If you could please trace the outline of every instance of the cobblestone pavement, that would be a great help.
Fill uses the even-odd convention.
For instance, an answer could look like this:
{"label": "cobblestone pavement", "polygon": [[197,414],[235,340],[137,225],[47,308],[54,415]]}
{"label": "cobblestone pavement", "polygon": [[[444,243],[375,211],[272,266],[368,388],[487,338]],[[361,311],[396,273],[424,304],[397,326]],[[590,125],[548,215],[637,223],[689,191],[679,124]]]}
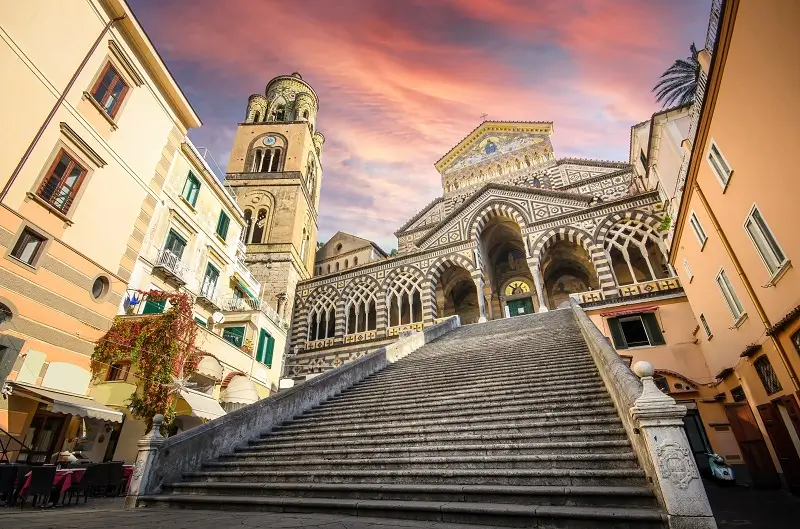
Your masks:
{"label": "cobblestone pavement", "polygon": [[[388,529],[393,528],[424,529],[498,529],[480,526],[406,520],[398,520],[318,514],[247,512],[249,513],[189,510],[148,509],[122,510],[123,498],[110,499],[91,499],[87,505],[41,509],[0,508],[0,528],[10,527],[26,529],[124,529],[137,527],[183,529],[269,528],[276,529],[305,527],[319,529]],[[786,529],[800,527],[800,499],[784,491],[762,491],[739,487],[722,488],[707,483],[707,492],[720,529],[744,528],[749,529]]]}

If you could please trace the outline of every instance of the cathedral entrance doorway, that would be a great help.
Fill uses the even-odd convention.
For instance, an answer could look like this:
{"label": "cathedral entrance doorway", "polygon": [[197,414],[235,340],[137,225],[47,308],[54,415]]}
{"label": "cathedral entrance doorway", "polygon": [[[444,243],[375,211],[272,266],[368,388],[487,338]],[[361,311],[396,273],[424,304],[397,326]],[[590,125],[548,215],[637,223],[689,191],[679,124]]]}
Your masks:
{"label": "cathedral entrance doorway", "polygon": [[531,297],[506,301],[507,313],[508,318],[526,314],[531,314],[534,312],[532,299]]}
{"label": "cathedral entrance doorway", "polygon": [[546,302],[549,309],[555,309],[569,305],[570,294],[595,290],[600,288],[599,280],[590,256],[582,246],[569,241],[564,240],[555,243],[548,249],[542,263],[542,272]]}
{"label": "cathedral entrance doorway", "polygon": [[[532,290],[533,280],[530,269],[525,257],[526,253],[521,231],[519,225],[510,218],[502,217],[496,217],[487,223],[480,235],[480,243],[482,251],[484,276],[492,291],[490,311],[494,318],[507,316],[506,309],[510,297],[516,300],[525,299],[529,301],[533,311],[535,307]],[[506,292],[511,287],[512,291]]]}
{"label": "cathedral entrance doorway", "polygon": [[479,322],[480,314],[476,286],[468,271],[460,266],[451,266],[442,273],[436,285],[436,293],[437,313],[440,317],[459,316],[462,325]]}

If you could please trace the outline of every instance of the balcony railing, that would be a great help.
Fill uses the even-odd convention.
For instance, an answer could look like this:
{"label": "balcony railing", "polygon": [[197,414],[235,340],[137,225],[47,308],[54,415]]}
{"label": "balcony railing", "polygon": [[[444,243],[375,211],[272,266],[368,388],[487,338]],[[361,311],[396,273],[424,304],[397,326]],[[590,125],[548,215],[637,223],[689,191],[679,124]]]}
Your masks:
{"label": "balcony railing", "polygon": [[199,302],[210,306],[215,309],[219,309],[219,302],[217,298],[216,283],[208,282],[204,282],[201,287],[199,293],[197,300]]}
{"label": "balcony railing", "polygon": [[286,323],[273,308],[266,303],[254,298],[246,297],[231,297],[220,300],[219,305],[223,311],[239,312],[246,311],[255,311],[259,310],[263,313],[280,328],[287,329]]}
{"label": "balcony railing", "polygon": [[618,299],[645,294],[664,293],[680,290],[682,286],[678,277],[669,277],[666,278],[619,286],[609,293],[605,293],[601,290],[595,290],[571,294],[570,297],[580,304],[590,303],[607,299]]}
{"label": "balcony railing", "polygon": [[234,262],[234,268],[237,273],[252,287],[256,294],[260,294],[261,285],[259,281],[254,277],[249,269],[242,260],[236,259]]}
{"label": "balcony railing", "polygon": [[180,257],[167,249],[163,249],[158,253],[154,267],[154,270],[158,270],[161,271],[180,284],[185,284],[188,270],[185,264],[182,262]]}

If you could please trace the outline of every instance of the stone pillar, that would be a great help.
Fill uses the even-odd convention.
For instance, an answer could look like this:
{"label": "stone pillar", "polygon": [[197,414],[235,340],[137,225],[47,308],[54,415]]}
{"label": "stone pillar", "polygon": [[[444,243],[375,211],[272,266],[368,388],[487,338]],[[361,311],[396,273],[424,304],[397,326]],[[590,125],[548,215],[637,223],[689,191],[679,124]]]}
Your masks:
{"label": "stone pillar", "polygon": [[156,414],[153,419],[153,426],[151,432],[148,433],[137,442],[138,450],[133,472],[128,489],[125,502],[125,508],[135,508],[139,497],[147,494],[150,482],[153,478],[153,470],[155,461],[159,450],[165,439],[160,433],[160,428],[164,419],[163,414]]}
{"label": "stone pillar", "polygon": [[482,278],[478,277],[474,277],[473,280],[475,284],[477,296],[479,311],[480,315],[478,323],[482,323],[487,321],[484,292],[484,282]]}
{"label": "stone pillar", "polygon": [[530,270],[534,283],[538,300],[540,305],[539,312],[548,312],[547,301],[544,296],[543,289],[543,284],[539,264],[528,262]]}
{"label": "stone pillar", "polygon": [[717,528],[695,460],[684,429],[683,418],[687,412],[685,406],[679,405],[670,397],[658,389],[653,380],[653,368],[649,363],[641,361],[634,365],[633,370],[642,381],[643,389],[630,411],[655,469],[654,485],[662,501],[662,508],[667,512],[669,529],[713,529]]}

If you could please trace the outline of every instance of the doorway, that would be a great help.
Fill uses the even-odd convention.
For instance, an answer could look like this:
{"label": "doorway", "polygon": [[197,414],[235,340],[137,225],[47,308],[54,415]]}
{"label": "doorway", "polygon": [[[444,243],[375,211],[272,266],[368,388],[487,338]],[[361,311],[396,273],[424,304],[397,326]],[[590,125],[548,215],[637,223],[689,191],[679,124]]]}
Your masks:
{"label": "doorway", "polygon": [[[794,494],[800,494],[800,457],[793,438],[782,415],[786,413],[786,403],[780,398],[772,402],[758,406],[757,408],[761,416],[775,452],[781,466],[789,490]],[[791,405],[797,406],[792,399]]]}
{"label": "doorway", "polygon": [[524,298],[512,300],[507,300],[506,302],[508,309],[509,317],[513,317],[528,314],[532,314],[534,311],[532,298],[528,297],[529,298]]}
{"label": "doorway", "polygon": [[724,405],[727,417],[742,454],[753,484],[757,488],[780,488],[781,484],[777,471],[774,465],[768,449],[750,406],[745,402]]}
{"label": "doorway", "polygon": [[31,422],[24,443],[31,448],[24,462],[37,464],[48,463],[63,441],[63,428],[66,418],[62,415],[47,415],[40,412],[37,412]]}
{"label": "doorway", "polygon": [[701,475],[710,475],[710,470],[707,453],[713,452],[701,420],[698,410],[694,409],[689,409],[683,419],[685,429],[688,440],[696,462]]}

